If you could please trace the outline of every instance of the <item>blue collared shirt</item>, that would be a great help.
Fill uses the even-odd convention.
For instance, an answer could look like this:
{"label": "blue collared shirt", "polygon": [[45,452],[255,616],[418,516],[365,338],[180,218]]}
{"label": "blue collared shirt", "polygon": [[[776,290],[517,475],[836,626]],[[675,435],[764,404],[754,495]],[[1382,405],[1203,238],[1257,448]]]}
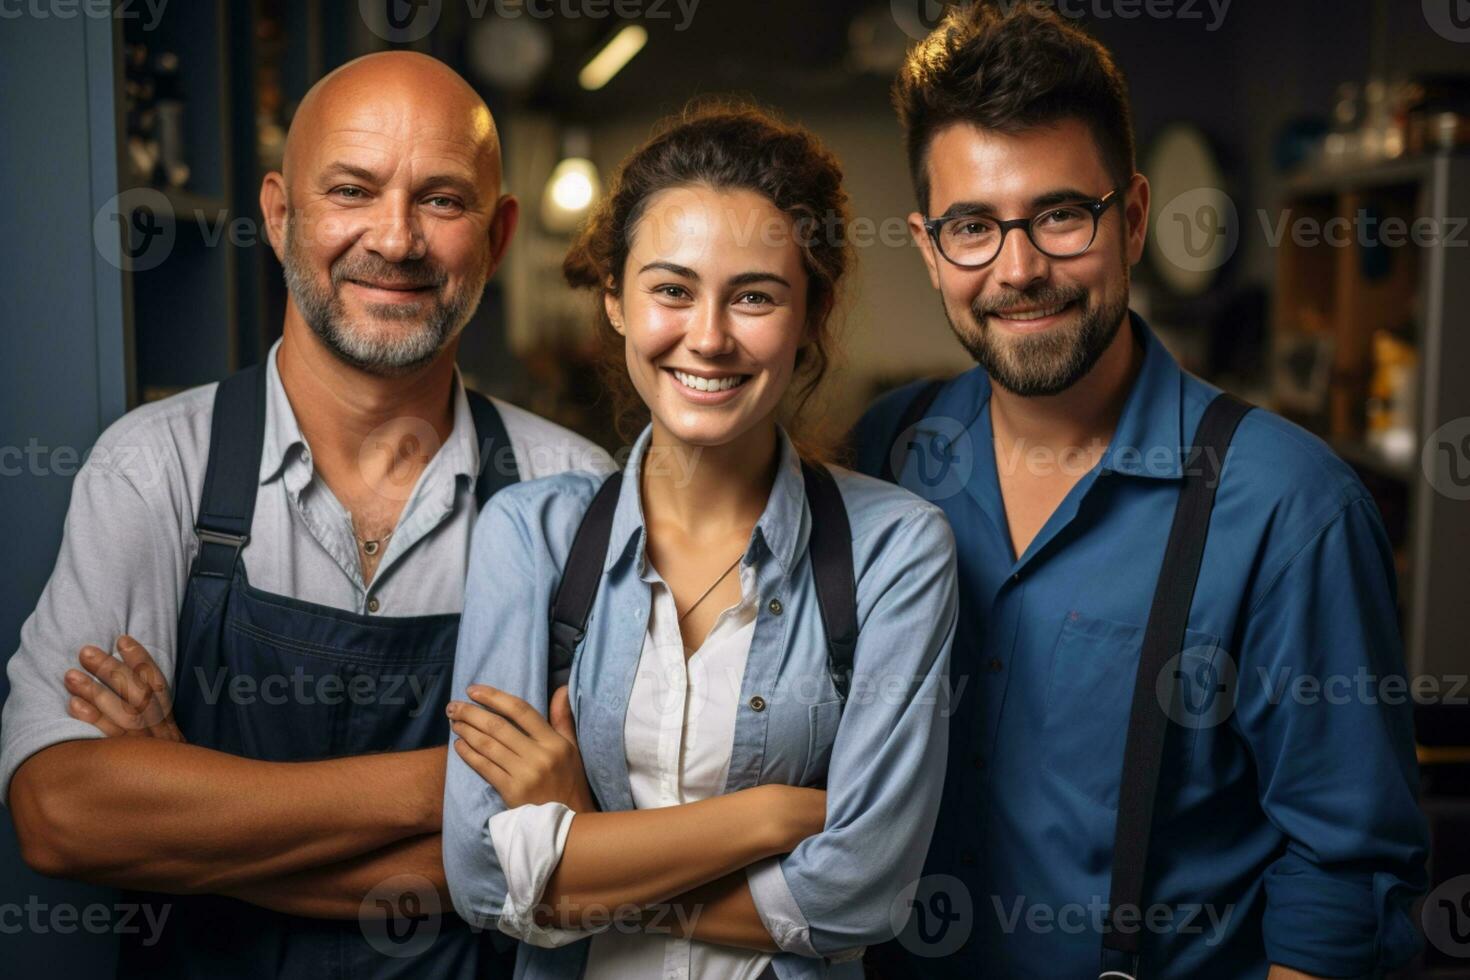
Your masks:
{"label": "blue collared shirt", "polygon": [[[1417,804],[1417,769],[1397,618],[1392,555],[1376,506],[1356,476],[1319,439],[1259,408],[1244,418],[1226,460],[1180,662],[1180,700],[1163,768],[1143,910],[1143,967],[1149,977],[1263,978],[1271,962],[1326,976],[1361,976],[1408,959],[1418,944],[1407,906],[1425,882],[1426,826]],[[1131,325],[1145,356],[1112,440],[1098,465],[1085,473],[1020,557],[1014,555],[998,481],[988,378],[978,367],[946,385],[897,462],[901,484],[943,506],[959,543],[961,610],[952,664],[958,706],[952,722],[949,779],[927,871],[960,882],[946,895],[952,935],[933,928],[904,945],[948,958],[923,960],[923,975],[1085,978],[1098,973],[1125,736],[1141,641],[1182,479],[1181,455],[1216,389],[1186,374],[1136,314]],[[909,386],[875,403],[855,432],[861,471],[878,473],[898,419],[916,391]],[[1021,455],[1019,465],[1067,465],[1067,461]]]}
{"label": "blue collared shirt", "polygon": [[[851,523],[859,630],[851,689],[844,708],[829,675],[827,648],[807,552],[810,519],[799,458],[783,432],[777,477],[742,562],[754,567],[760,606],[741,687],[726,792],[766,783],[827,786],[827,826],[778,862],[779,874],[750,877],[753,899],[783,951],[772,963],[779,978],[861,977],[860,963],[828,959],[893,937],[900,895],[920,874],[939,806],[948,742],[949,653],[957,615],[954,542],[941,510],[904,490],[842,469],[832,469]],[[475,528],[453,689],[481,682],[516,694],[546,712],[550,606],[575,532],[602,479],[592,474],[570,473],[511,486],[493,497]],[[645,524],[638,489],[651,429],[634,446],[616,508],[602,584],[571,673],[570,692],[584,766],[593,791],[605,811],[634,808],[622,732],[650,613]],[[506,878],[487,831],[488,818],[505,808],[497,793],[451,750],[448,755],[443,833],[445,869],[455,909],[471,923],[496,923],[506,899]],[[556,948],[521,945],[521,980],[579,977],[589,942]]]}

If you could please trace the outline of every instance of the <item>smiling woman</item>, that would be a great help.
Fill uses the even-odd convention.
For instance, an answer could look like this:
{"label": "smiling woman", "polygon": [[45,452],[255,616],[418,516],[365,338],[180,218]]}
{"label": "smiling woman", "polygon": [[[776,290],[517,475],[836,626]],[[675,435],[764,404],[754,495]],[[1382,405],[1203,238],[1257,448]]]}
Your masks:
{"label": "smiling woman", "polygon": [[[807,130],[785,125],[761,109],[741,103],[695,102],[625,160],[608,195],[565,260],[564,273],[570,285],[595,291],[604,299],[595,313],[603,379],[613,397],[620,435],[631,439],[649,419],[652,405],[673,394],[701,405],[733,404],[732,392],[757,379],[760,394],[744,393],[738,413],[767,414],[785,400],[783,423],[804,457],[823,456],[819,441],[800,429],[801,415],[826,374],[835,341],[832,318],[842,277],[852,262],[845,235],[849,204],[837,161]],[[775,342],[778,362],[794,347],[788,374],[760,370],[725,353],[723,342],[751,357],[757,353],[736,338],[707,334],[701,355],[662,350],[672,328],[702,316],[709,331],[711,302],[730,311],[733,332]],[[663,391],[654,384],[659,372],[667,374]]]}
{"label": "smiling woman", "polygon": [[728,980],[860,978],[862,948],[893,937],[892,907],[921,870],[941,787],[948,721],[941,703],[956,615],[953,537],[937,508],[896,487],[804,458],[786,429],[823,377],[831,354],[831,316],[847,257],[845,195],[838,163],[810,133],[753,108],[713,106],[677,116],[626,160],[564,267],[569,282],[594,292],[607,378],[626,424],[647,417],[623,474],[531,481],[492,501],[477,525],[455,666],[454,736],[444,806],[445,874],[458,911],[524,940],[517,975],[524,980],[620,980],[656,976]]}

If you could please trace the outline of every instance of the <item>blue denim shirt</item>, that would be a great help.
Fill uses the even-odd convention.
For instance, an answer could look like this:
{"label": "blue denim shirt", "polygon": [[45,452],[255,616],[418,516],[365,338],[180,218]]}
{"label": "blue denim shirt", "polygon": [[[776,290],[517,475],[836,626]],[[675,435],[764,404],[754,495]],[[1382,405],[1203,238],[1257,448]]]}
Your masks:
{"label": "blue denim shirt", "polygon": [[[1322,976],[1361,976],[1408,959],[1417,945],[1408,905],[1425,883],[1426,826],[1417,804],[1417,769],[1395,603],[1393,559],[1377,508],[1356,475],[1315,436],[1259,408],[1245,418],[1227,455],[1180,662],[1178,705],[1161,779],[1145,898],[1144,974],[1159,978],[1260,978],[1274,962]],[[1131,326],[1144,351],[1142,366],[1102,461],[1083,476],[1021,556],[1014,555],[998,482],[988,377],[977,368],[946,384],[899,461],[900,482],[944,507],[959,543],[961,608],[950,682],[962,691],[951,727],[950,776],[927,870],[956,880],[954,940],[931,931],[921,973],[928,977],[1019,976],[1075,979],[1099,972],[1101,910],[1107,905],[1122,756],[1139,651],[1182,478],[1180,447],[1188,445],[1215,388],[1185,373],[1136,315]],[[878,402],[858,426],[859,470],[878,472],[895,423],[914,392],[910,387]],[[1032,458],[1029,465],[1058,465],[1066,461]]]}
{"label": "blue denim shirt", "polygon": [[[953,537],[941,510],[905,490],[834,467],[833,472],[851,522],[859,629],[851,691],[844,709],[829,676],[826,645],[807,550],[810,520],[798,455],[782,432],[777,477],[742,562],[755,566],[759,611],[741,689],[726,792],[766,783],[828,787],[826,827],[780,860],[777,880],[751,886],[762,914],[793,900],[800,913],[776,939],[784,950],[772,963],[781,979],[862,976],[858,961],[832,962],[828,957],[884,941],[895,935],[894,908],[921,871],[940,801],[948,741],[948,675],[957,604]],[[546,712],[549,610],[575,531],[602,480],[593,474],[569,473],[512,486],[493,497],[475,528],[455,670],[454,691],[482,682],[513,693]],[[646,531],[638,489],[651,429],[636,442],[617,504],[602,584],[571,673],[570,692],[588,782],[605,810],[633,809],[623,738],[624,721],[650,614],[650,586],[644,579]],[[455,909],[471,923],[495,924],[505,900],[505,877],[487,831],[488,819],[505,805],[493,789],[450,750],[443,825],[444,865]],[[579,977],[590,940],[556,948],[521,945],[519,980]]]}

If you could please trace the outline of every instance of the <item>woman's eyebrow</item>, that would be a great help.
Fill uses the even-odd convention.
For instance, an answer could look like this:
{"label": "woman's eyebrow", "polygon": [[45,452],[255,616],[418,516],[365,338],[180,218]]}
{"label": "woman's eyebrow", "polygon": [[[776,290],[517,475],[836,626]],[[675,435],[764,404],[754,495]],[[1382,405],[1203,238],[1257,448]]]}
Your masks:
{"label": "woman's eyebrow", "polygon": [[773,282],[790,289],[790,282],[783,277],[773,272],[751,271],[732,276],[728,281],[728,287],[735,288],[763,282]]}
{"label": "woman's eyebrow", "polygon": [[695,281],[699,281],[700,277],[693,269],[670,262],[664,261],[656,261],[647,264],[639,270],[640,274],[652,270],[660,270],[669,272],[675,275]]}

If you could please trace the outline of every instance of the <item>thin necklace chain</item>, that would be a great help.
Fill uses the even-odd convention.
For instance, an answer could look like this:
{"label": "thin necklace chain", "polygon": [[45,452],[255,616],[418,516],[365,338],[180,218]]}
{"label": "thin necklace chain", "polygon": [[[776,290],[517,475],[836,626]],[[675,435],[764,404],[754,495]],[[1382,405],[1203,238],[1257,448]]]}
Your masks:
{"label": "thin necklace chain", "polygon": [[740,562],[744,555],[743,551],[721,574],[683,614],[679,616],[677,622],[681,623],[709,596]]}

